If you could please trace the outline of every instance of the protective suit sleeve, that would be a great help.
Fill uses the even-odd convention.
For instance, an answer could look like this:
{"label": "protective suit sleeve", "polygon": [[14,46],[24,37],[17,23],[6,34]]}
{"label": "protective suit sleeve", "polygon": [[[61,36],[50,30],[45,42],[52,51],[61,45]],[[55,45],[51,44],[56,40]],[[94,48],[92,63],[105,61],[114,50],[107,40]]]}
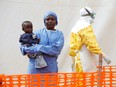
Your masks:
{"label": "protective suit sleeve", "polygon": [[78,36],[80,35],[72,32],[71,31],[70,40],[70,46],[69,55],[73,57],[75,57],[78,51],[79,49],[80,51],[81,45],[81,38]]}
{"label": "protective suit sleeve", "polygon": [[[90,29],[85,29],[81,32],[81,36],[83,40],[83,42],[87,47],[87,49],[91,52],[95,54],[102,54],[102,51],[98,44],[97,39],[96,41],[96,37],[92,29],[92,26],[87,27]],[[83,34],[84,34],[84,35],[83,36]]]}

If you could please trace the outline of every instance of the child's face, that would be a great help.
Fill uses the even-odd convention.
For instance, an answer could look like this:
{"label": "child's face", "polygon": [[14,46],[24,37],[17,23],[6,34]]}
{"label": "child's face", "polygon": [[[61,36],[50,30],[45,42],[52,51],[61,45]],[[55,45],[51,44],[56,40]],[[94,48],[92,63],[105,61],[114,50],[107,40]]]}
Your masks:
{"label": "child's face", "polygon": [[32,33],[33,29],[32,24],[26,23],[23,28],[23,31],[26,33]]}
{"label": "child's face", "polygon": [[48,29],[53,30],[56,24],[56,20],[54,16],[48,16],[45,20],[45,24],[47,28]]}

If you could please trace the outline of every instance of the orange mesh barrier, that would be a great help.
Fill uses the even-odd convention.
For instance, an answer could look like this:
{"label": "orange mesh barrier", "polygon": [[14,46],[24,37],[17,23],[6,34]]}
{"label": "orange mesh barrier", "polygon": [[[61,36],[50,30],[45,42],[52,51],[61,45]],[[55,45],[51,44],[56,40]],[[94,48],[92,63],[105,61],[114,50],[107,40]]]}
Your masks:
{"label": "orange mesh barrier", "polygon": [[4,76],[2,73],[0,76],[0,87],[2,87],[2,84]]}
{"label": "orange mesh barrier", "polygon": [[29,74],[21,75],[5,75],[1,77],[0,75],[0,80],[1,79],[0,81],[2,81],[2,85],[1,83],[0,87],[116,87],[116,66],[105,66],[103,67],[102,68],[102,72],[93,72],[89,73],[91,72],[85,73],[56,73],[40,74],[35,74],[27,75]]}

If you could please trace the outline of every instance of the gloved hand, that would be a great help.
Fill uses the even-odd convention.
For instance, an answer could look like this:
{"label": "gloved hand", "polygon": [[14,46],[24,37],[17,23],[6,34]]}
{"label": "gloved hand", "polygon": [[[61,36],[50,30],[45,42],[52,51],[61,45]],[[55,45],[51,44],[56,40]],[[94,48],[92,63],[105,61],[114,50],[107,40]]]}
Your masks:
{"label": "gloved hand", "polygon": [[110,59],[106,57],[105,59],[104,57],[104,59],[107,64],[110,64],[111,62],[111,60]]}
{"label": "gloved hand", "polygon": [[37,53],[37,46],[35,44],[34,46],[28,47],[25,48],[25,52],[29,54],[36,53]]}
{"label": "gloved hand", "polygon": [[25,49],[27,47],[23,45],[20,45],[20,48],[22,55],[26,55]]}
{"label": "gloved hand", "polygon": [[102,54],[104,61],[108,64],[112,63],[111,62],[111,61],[105,53]]}

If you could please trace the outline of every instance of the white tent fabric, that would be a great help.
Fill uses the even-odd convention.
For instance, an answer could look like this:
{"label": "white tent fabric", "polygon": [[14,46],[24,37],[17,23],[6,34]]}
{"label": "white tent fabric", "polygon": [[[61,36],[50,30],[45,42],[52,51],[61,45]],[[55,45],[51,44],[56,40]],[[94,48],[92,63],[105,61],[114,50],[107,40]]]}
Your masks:
{"label": "white tent fabric", "polygon": [[[19,49],[19,35],[23,33],[21,29],[21,25],[23,21],[27,20],[32,21],[32,22],[34,26],[34,30],[36,30],[43,27],[44,25],[43,20],[43,16],[46,11],[51,10],[57,13],[58,17],[58,24],[56,28],[63,31],[64,32],[65,40],[65,44],[62,52],[58,59],[59,72],[72,72],[71,67],[72,62],[71,58],[68,54],[69,50],[69,40],[70,32],[73,27],[76,23],[79,18],[79,10],[83,7],[87,6],[90,7],[95,10],[96,14],[96,17],[95,22],[93,25],[96,36],[99,43],[104,52],[108,55],[112,62],[110,65],[116,65],[116,54],[115,56],[116,48],[116,28],[116,17],[115,19],[116,11],[116,0],[0,0],[0,48],[0,74],[26,74],[27,72],[28,58],[23,56],[22,55]],[[106,62],[102,64],[106,65]]]}

